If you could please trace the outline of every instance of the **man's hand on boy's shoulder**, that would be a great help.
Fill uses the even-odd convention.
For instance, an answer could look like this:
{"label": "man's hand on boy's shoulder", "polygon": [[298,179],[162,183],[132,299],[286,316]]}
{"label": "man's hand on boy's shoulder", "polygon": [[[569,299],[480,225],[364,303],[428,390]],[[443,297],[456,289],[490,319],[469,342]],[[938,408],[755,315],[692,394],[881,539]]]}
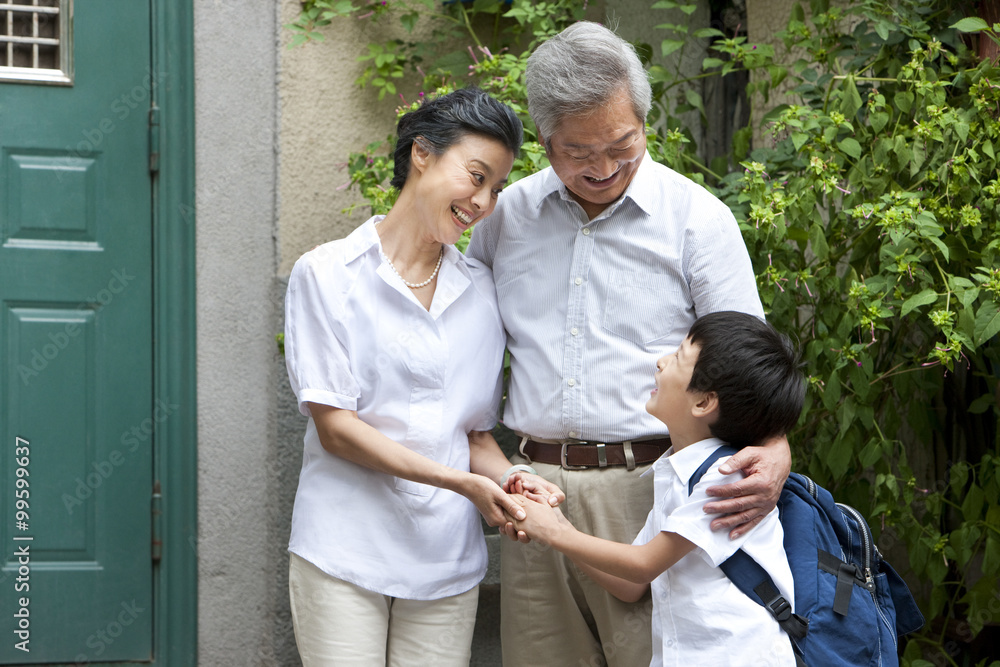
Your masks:
{"label": "man's hand on boy's shoulder", "polygon": [[783,436],[769,441],[760,446],[747,447],[738,452],[719,468],[720,472],[728,475],[742,469],[747,477],[728,484],[709,487],[705,492],[710,496],[724,499],[711,502],[703,506],[706,513],[723,515],[711,521],[712,530],[730,530],[730,539],[736,539],[755,526],[775,507],[791,467],[791,457],[787,438]]}

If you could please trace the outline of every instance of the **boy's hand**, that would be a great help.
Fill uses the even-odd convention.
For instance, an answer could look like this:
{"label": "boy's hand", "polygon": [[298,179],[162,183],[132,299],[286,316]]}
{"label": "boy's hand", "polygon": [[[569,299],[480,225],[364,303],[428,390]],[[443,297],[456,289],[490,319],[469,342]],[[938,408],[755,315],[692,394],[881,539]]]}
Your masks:
{"label": "boy's hand", "polygon": [[546,503],[530,500],[518,494],[511,497],[516,499],[525,513],[525,518],[521,520],[513,519],[514,528],[520,533],[524,533],[527,537],[547,546],[563,531],[572,526],[559,509]]}
{"label": "boy's hand", "polygon": [[731,529],[730,538],[736,539],[755,526],[775,507],[781,491],[790,471],[791,459],[787,438],[783,436],[766,442],[763,446],[748,447],[738,452],[718,469],[724,474],[730,474],[742,469],[748,477],[732,483],[709,487],[705,492],[710,496],[729,499],[709,503],[704,506],[705,512],[725,515],[711,521],[712,530]]}

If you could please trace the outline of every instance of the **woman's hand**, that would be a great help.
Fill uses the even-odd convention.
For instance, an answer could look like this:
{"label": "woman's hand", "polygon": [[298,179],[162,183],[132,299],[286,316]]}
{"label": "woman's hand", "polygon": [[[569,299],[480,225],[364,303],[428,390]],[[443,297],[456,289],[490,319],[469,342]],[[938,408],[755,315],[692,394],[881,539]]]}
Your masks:
{"label": "woman's hand", "polygon": [[520,471],[511,474],[505,482],[503,490],[508,493],[520,494],[533,501],[547,503],[552,507],[556,507],[565,501],[565,493],[555,484],[538,475]]}
{"label": "woman's hand", "polygon": [[475,473],[469,473],[468,477],[463,480],[461,493],[475,505],[489,526],[502,527],[509,523],[508,516],[520,520],[524,519],[525,514],[519,503],[511,496],[504,492],[497,483],[486,477]]}

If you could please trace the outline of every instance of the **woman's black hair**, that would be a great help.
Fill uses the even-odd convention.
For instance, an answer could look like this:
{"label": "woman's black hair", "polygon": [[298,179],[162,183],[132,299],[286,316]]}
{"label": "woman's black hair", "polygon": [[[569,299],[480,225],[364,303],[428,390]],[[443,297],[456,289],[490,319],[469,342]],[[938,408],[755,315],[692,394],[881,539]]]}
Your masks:
{"label": "woman's black hair", "polygon": [[802,409],[805,391],[805,380],[799,369],[798,355],[790,340],[761,319],[744,313],[724,311],[706,315],[696,320],[688,335],[689,339],[700,348],[688,389],[703,392],[716,392],[719,403],[718,419],[709,427],[713,435],[739,449],[749,445],[760,444],[769,438],[783,435],[797,424]]}
{"label": "woman's black hair", "polygon": [[421,137],[426,147],[435,154],[440,155],[468,134],[480,135],[497,140],[516,156],[519,152],[523,137],[522,125],[512,109],[478,88],[465,88],[426,102],[421,107],[402,116],[397,124],[397,139],[394,155],[394,173],[390,185],[401,190],[409,174],[412,144],[417,137]]}

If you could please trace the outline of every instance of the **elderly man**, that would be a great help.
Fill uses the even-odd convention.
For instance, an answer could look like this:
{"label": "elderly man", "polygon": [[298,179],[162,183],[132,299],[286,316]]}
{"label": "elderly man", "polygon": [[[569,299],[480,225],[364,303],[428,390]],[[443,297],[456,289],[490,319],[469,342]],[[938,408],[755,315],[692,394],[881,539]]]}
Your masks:
{"label": "elderly man", "polygon": [[[538,47],[529,60],[527,74],[529,109],[552,166],[505,189],[492,216],[477,227],[467,253],[492,267],[511,357],[511,380],[504,422],[521,437],[518,463],[528,464],[567,493],[562,511],[582,531],[619,542],[632,542],[652,505],[652,479],[641,475],[670,444],[662,423],[642,409],[653,386],[655,359],[678,346],[696,317],[713,311],[737,310],[763,317],[749,257],[732,213],[705,189],[652,160],[646,151],[645,120],[652,101],[648,78],[631,46],[599,24],[579,22]],[[651,601],[628,605],[610,596],[553,549],[504,540],[501,565],[503,658],[505,666],[649,665]],[[744,450],[729,464],[730,472],[743,469],[749,476],[712,494],[729,499],[713,502],[705,510],[729,515],[712,522],[715,529],[745,530],[773,507],[791,464],[786,440]]]}

